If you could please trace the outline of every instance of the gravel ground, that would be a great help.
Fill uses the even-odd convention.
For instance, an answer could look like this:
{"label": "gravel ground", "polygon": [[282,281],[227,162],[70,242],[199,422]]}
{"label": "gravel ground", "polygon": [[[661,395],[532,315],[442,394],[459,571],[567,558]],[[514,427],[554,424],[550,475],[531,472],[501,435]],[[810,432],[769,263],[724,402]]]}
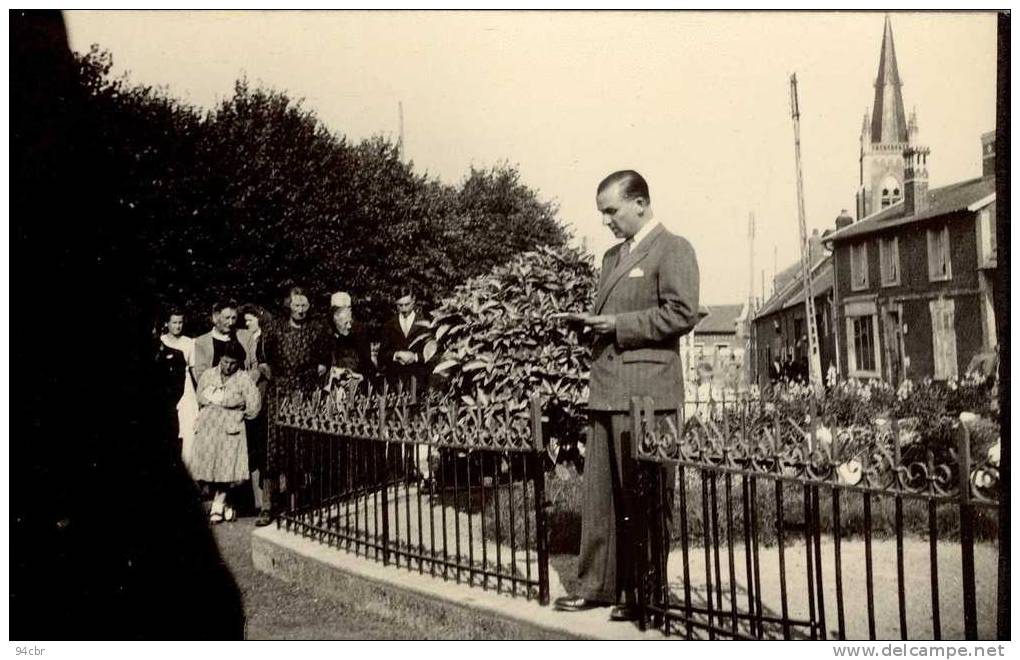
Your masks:
{"label": "gravel ground", "polygon": [[420,628],[415,622],[388,616],[386,612],[362,610],[353,604],[327,597],[308,588],[276,579],[256,570],[251,561],[250,535],[254,527],[254,518],[242,518],[236,522],[218,524],[213,530],[223,560],[232,573],[241,591],[246,618],[246,639],[332,640],[391,639],[400,640],[450,638],[458,638],[456,629],[438,630],[431,626],[428,630]]}

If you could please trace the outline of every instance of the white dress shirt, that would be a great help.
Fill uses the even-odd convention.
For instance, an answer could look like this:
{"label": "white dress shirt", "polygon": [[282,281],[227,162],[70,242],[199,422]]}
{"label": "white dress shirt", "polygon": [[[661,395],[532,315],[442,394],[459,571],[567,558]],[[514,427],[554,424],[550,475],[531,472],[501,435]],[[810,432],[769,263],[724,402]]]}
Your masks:
{"label": "white dress shirt", "polygon": [[413,312],[406,316],[402,315],[398,315],[399,324],[404,335],[406,338],[408,336],[411,329],[415,320],[415,313]]}

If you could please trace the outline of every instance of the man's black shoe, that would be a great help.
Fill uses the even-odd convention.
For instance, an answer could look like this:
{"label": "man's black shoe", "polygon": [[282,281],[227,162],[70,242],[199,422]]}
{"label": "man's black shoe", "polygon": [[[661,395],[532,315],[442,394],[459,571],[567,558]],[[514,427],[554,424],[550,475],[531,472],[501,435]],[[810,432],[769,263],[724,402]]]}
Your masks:
{"label": "man's black shoe", "polygon": [[638,610],[635,606],[627,605],[618,605],[613,607],[610,613],[610,621],[634,621],[639,618],[639,614]]}
{"label": "man's black shoe", "polygon": [[609,604],[603,602],[590,600],[576,596],[566,596],[555,599],[554,609],[558,611],[573,612],[585,611],[606,606]]}

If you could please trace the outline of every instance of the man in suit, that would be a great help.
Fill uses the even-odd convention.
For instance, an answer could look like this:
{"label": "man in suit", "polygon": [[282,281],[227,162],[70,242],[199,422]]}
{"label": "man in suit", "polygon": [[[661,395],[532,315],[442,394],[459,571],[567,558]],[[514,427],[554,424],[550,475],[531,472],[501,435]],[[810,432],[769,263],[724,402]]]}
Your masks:
{"label": "man in suit", "polygon": [[391,387],[402,385],[405,390],[411,387],[411,382],[415,383],[416,391],[423,394],[422,389],[428,384],[428,368],[423,354],[424,342],[419,342],[412,347],[412,343],[422,334],[427,334],[428,329],[417,317],[415,295],[408,289],[403,289],[396,302],[397,314],[383,324],[379,355],[379,365]]}
{"label": "man in suit", "polygon": [[[390,388],[402,388],[404,392],[414,391],[418,397],[424,396],[429,382],[429,368],[423,352],[425,345],[424,341],[415,342],[420,336],[429,332],[427,325],[418,319],[414,293],[408,288],[401,289],[395,303],[397,314],[386,321],[382,328],[378,357],[380,369]],[[428,454],[426,445],[394,446],[395,451],[390,458],[394,473],[412,479],[422,478],[426,484],[431,477]]]}
{"label": "man in suit", "polygon": [[672,234],[654,220],[647,183],[635,170],[614,172],[598,185],[596,201],[604,223],[621,242],[608,250],[604,257],[593,313],[582,315],[580,321],[595,331],[590,382],[590,429],[585,455],[581,550],[578,562],[578,593],[557,600],[557,610],[578,611],[615,604],[610,616],[615,621],[636,619],[633,607],[626,600],[632,586],[631,567],[621,560],[625,555],[620,527],[623,516],[623,492],[633,486],[621,483],[623,460],[621,438],[628,430],[628,411],[632,397],[652,396],[657,411],[674,413],[683,403],[683,379],[678,340],[698,323],[699,270],[693,249],[686,239]]}
{"label": "man in suit", "polygon": [[238,343],[244,348],[247,356],[247,346],[250,342],[250,337],[248,331],[244,329],[234,329],[238,318],[238,305],[231,300],[214,303],[211,318],[213,325],[210,331],[196,338],[193,355],[192,374],[196,384],[204,371],[217,365],[228,343]]}

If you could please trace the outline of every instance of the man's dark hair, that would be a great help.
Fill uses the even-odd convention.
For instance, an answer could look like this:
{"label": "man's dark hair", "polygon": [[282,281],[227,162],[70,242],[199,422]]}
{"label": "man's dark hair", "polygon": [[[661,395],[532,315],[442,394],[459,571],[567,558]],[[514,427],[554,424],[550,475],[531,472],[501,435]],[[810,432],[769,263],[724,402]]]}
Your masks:
{"label": "man's dark hair", "polygon": [[641,197],[650,203],[650,195],[647,182],[639,173],[633,170],[621,170],[613,173],[602,180],[597,189],[597,194],[601,193],[606,189],[619,182],[621,183],[621,190],[622,196],[626,199],[633,199]]}
{"label": "man's dark hair", "polygon": [[416,296],[414,291],[412,288],[405,286],[399,288],[395,300],[399,300],[405,297],[409,297],[413,300],[416,300]]}
{"label": "man's dark hair", "polygon": [[238,309],[238,305],[236,301],[232,300],[221,300],[214,303],[212,309],[212,314],[217,314],[224,309],[230,308],[236,310]]}

